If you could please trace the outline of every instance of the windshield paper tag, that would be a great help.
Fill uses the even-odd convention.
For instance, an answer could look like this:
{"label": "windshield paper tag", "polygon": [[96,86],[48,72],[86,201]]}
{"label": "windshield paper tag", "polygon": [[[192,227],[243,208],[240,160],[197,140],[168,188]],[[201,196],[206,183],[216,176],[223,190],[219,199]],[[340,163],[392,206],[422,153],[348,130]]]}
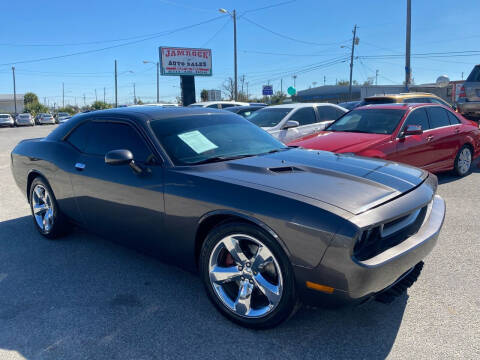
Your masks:
{"label": "windshield paper tag", "polygon": [[214,149],[219,148],[207,138],[199,131],[195,130],[187,133],[179,134],[178,137],[194,151],[198,154]]}

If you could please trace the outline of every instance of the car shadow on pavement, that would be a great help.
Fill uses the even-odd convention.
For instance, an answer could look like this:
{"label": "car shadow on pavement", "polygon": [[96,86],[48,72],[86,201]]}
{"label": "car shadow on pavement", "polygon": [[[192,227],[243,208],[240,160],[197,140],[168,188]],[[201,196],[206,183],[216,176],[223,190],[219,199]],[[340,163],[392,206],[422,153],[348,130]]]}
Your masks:
{"label": "car shadow on pavement", "polygon": [[[446,172],[437,174],[439,184],[444,184],[452,182],[461,179],[461,178],[452,171],[450,172]],[[477,158],[472,165],[471,173],[480,173],[480,158]],[[466,176],[468,177],[470,174]]]}
{"label": "car shadow on pavement", "polygon": [[303,308],[287,322],[272,330],[255,331],[242,328],[223,318],[208,301],[198,276],[77,229],[63,240],[50,241],[43,239],[36,231],[29,216],[0,222],[0,354],[14,352],[28,359],[88,359],[213,358],[235,358],[239,356],[250,359],[264,358],[301,359],[335,358],[356,358],[383,359],[388,355],[396,339],[408,299],[406,294],[389,305],[372,302],[359,306],[334,310]]}

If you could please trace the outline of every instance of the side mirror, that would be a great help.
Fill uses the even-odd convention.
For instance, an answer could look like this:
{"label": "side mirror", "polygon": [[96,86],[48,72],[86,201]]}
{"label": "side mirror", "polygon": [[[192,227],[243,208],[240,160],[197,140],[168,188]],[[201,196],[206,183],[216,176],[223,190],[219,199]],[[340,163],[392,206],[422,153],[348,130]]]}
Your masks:
{"label": "side mirror", "polygon": [[130,150],[121,149],[119,150],[113,150],[108,152],[105,156],[105,163],[111,165],[127,165],[129,164],[134,160],[133,155]]}
{"label": "side mirror", "polygon": [[414,135],[421,135],[423,132],[421,125],[407,125],[406,129],[403,132],[403,136]]}
{"label": "side mirror", "polygon": [[452,105],[451,108],[455,111],[457,111],[458,110],[456,105]]}
{"label": "side mirror", "polygon": [[284,126],[283,129],[286,129],[298,127],[300,125],[298,121],[292,120],[288,120]]}

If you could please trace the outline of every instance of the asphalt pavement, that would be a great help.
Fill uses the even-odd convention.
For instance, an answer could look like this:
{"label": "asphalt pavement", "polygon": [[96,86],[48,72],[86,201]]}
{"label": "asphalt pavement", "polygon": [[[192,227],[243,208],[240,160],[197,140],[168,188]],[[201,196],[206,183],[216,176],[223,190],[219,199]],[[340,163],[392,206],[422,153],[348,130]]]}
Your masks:
{"label": "asphalt pavement", "polygon": [[46,136],[55,126],[44,125],[31,128],[0,128],[0,359],[251,359],[383,359],[480,359],[480,351],[480,170],[477,166],[473,173],[461,180],[449,174],[440,175],[439,193],[447,202],[446,220],[436,248],[426,259],[423,273],[407,294],[388,305],[372,302],[360,306],[335,310],[303,308],[291,319],[277,328],[265,331],[254,331],[241,328],[224,319],[208,301],[199,278],[195,275],[77,229],[66,238],[54,241],[45,240],[35,230],[26,200],[15,184],[10,171],[10,151],[21,139]]}

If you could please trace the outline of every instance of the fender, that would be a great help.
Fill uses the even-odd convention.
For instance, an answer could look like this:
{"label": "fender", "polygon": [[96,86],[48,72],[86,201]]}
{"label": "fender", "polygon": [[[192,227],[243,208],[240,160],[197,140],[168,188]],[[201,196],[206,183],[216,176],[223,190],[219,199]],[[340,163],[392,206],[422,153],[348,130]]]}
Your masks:
{"label": "fender", "polygon": [[209,218],[213,216],[222,215],[232,216],[240,218],[257,225],[277,240],[280,245],[287,255],[289,257],[291,257],[291,254],[288,248],[280,236],[267,225],[261,221],[256,218],[250,216],[240,212],[224,209],[216,210],[204,214],[200,218],[197,224],[197,231],[203,222]]}

